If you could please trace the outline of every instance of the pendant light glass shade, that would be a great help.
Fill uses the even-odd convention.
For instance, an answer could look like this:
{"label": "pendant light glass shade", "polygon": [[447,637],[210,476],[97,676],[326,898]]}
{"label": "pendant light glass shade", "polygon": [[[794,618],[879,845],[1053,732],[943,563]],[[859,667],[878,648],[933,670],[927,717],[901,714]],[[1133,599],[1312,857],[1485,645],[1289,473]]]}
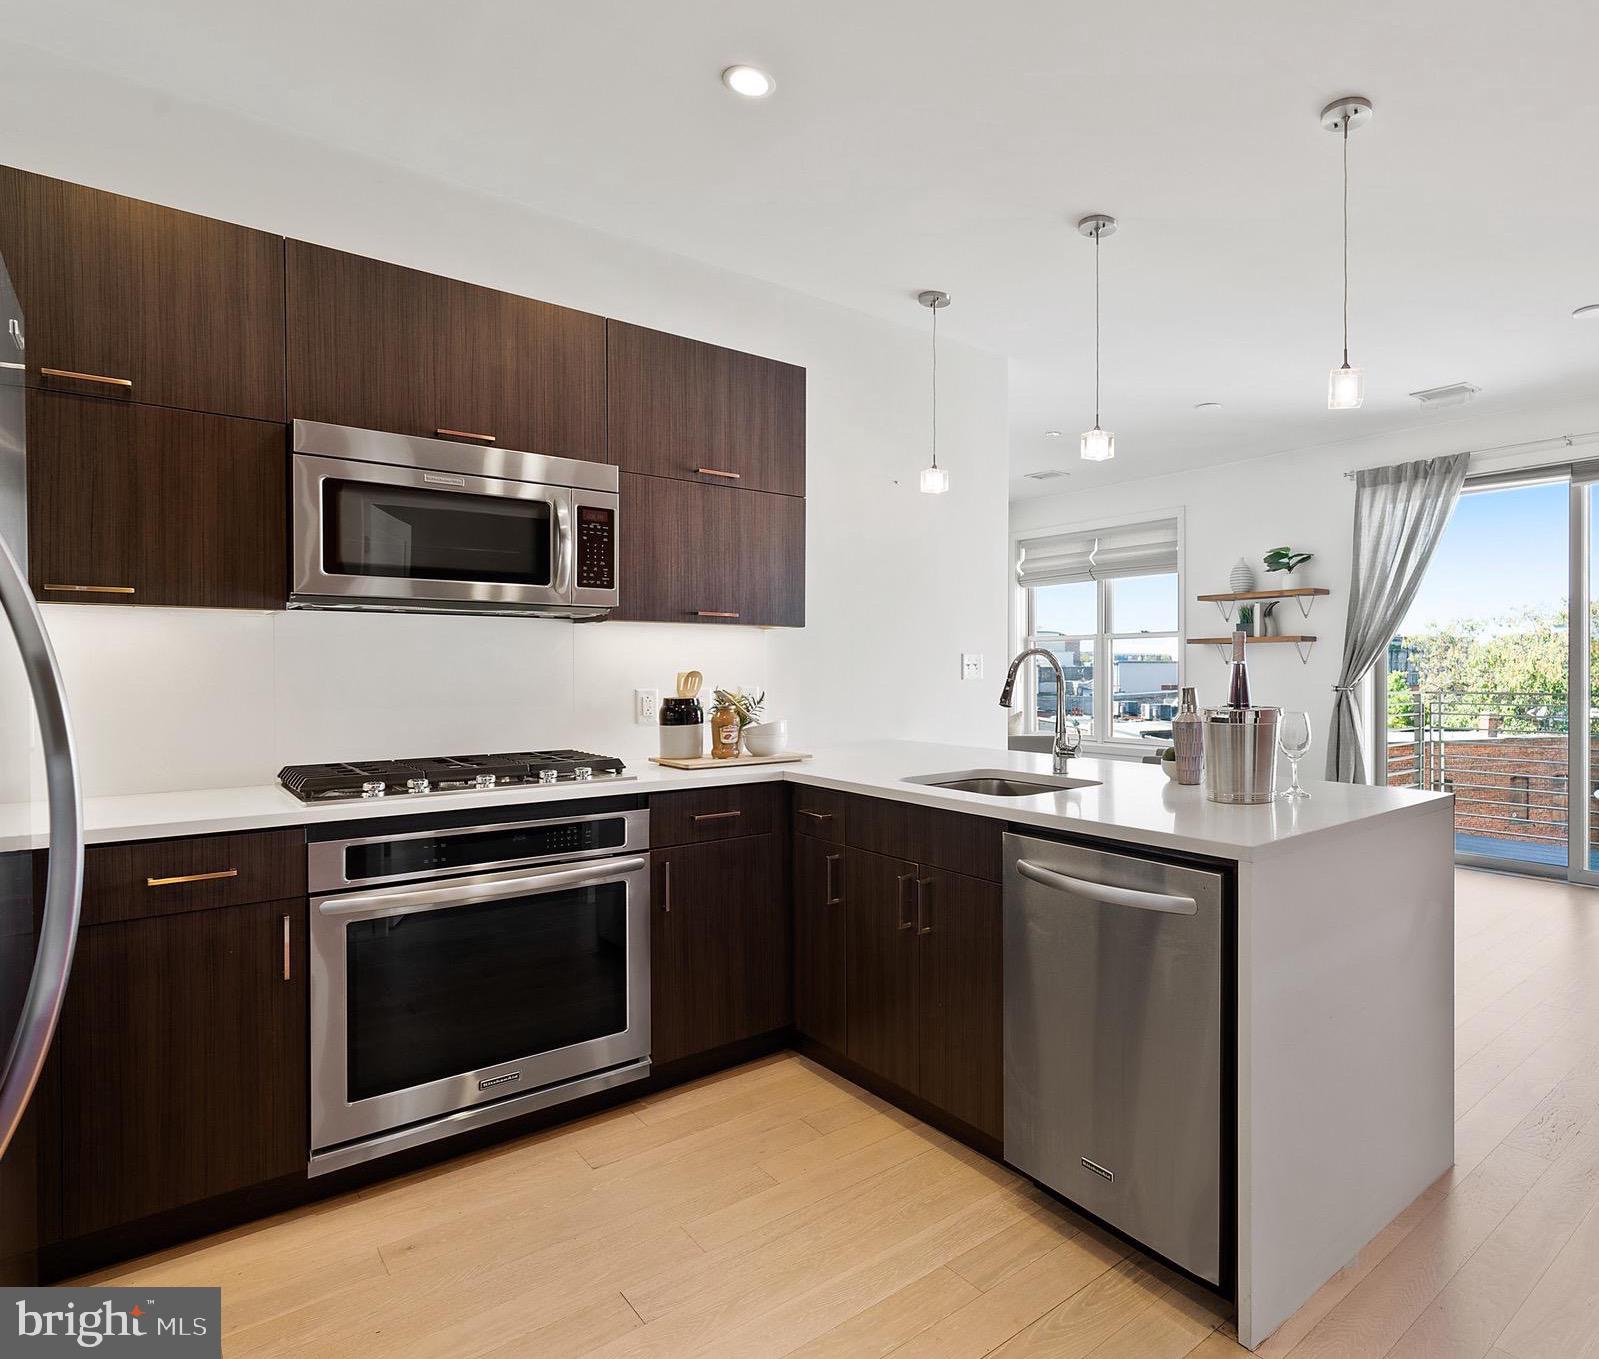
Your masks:
{"label": "pendant light glass shade", "polygon": [[1364,401],[1364,384],[1363,369],[1346,365],[1330,370],[1328,392],[1328,410],[1360,409]]}
{"label": "pendant light glass shade", "polygon": [[1112,459],[1115,453],[1115,435],[1096,426],[1091,430],[1081,434],[1080,453],[1082,459],[1090,461],[1104,461]]}
{"label": "pendant light glass shade", "polygon": [[937,312],[951,304],[949,294],[940,290],[927,290],[918,294],[918,302],[932,311],[932,393],[931,464],[920,472],[919,489],[923,494],[945,494],[950,488],[950,478],[947,469],[940,467],[938,462],[937,369]]}

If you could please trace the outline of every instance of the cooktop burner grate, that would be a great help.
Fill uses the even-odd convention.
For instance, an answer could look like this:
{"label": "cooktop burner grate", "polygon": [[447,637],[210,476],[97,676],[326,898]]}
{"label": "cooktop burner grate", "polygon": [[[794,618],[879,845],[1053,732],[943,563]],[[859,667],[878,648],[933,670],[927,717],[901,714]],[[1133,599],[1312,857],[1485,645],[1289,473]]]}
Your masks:
{"label": "cooktop burner grate", "polygon": [[284,766],[278,780],[284,789],[305,802],[358,799],[437,792],[472,791],[498,787],[625,778],[625,764],[618,758],[573,750],[470,755]]}

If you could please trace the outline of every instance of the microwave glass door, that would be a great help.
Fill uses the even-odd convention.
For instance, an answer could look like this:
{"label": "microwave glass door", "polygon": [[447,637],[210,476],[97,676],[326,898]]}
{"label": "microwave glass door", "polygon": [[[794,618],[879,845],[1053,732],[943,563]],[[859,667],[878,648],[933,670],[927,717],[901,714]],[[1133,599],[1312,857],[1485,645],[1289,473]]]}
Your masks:
{"label": "microwave glass door", "polygon": [[556,506],[549,500],[482,495],[371,481],[328,478],[322,484],[323,571],[336,575],[379,577],[387,580],[452,581],[497,585],[552,587],[555,578]]}
{"label": "microwave glass door", "polygon": [[345,925],[347,1098],[352,1103],[619,1034],[629,1027],[628,906],[626,883],[612,881],[434,910],[351,921]]}

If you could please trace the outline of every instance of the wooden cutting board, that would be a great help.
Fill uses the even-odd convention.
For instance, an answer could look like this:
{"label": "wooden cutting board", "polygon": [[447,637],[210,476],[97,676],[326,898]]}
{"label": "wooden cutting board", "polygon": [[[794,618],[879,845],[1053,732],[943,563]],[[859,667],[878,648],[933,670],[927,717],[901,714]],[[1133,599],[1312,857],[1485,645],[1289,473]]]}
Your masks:
{"label": "wooden cutting board", "polygon": [[744,754],[730,758],[717,758],[711,755],[684,758],[650,757],[651,762],[664,767],[682,770],[700,770],[750,765],[773,764],[803,761],[813,758],[810,754],[790,751],[774,755],[759,756]]}

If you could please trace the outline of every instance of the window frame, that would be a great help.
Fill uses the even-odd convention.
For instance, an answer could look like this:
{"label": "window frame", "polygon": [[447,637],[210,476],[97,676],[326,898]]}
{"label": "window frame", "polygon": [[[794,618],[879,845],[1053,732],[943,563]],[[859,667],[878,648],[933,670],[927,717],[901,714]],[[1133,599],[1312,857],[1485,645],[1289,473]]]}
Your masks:
{"label": "window frame", "polygon": [[[1187,680],[1186,546],[1185,517],[1181,508],[1158,509],[1061,525],[1040,525],[1011,533],[1011,563],[1030,540],[1066,533],[1084,533],[1159,520],[1175,521],[1177,543],[1176,590],[1176,629],[1156,632],[1114,633],[1110,582],[1146,573],[1110,574],[1096,578],[1095,630],[1093,634],[1050,634],[1050,641],[1081,640],[1094,648],[1093,711],[1091,723],[1083,725],[1083,745],[1116,754],[1157,750],[1158,744],[1150,739],[1116,734],[1112,715],[1114,700],[1114,640],[1141,638],[1174,643],[1179,693]],[[1025,587],[1013,578],[1012,627],[1013,653],[1037,644],[1034,591],[1040,587]],[[1045,725],[1039,722],[1037,707],[1039,661],[1027,661],[1025,702],[1021,706],[1020,735],[1038,737],[1053,732],[1053,718]]]}

